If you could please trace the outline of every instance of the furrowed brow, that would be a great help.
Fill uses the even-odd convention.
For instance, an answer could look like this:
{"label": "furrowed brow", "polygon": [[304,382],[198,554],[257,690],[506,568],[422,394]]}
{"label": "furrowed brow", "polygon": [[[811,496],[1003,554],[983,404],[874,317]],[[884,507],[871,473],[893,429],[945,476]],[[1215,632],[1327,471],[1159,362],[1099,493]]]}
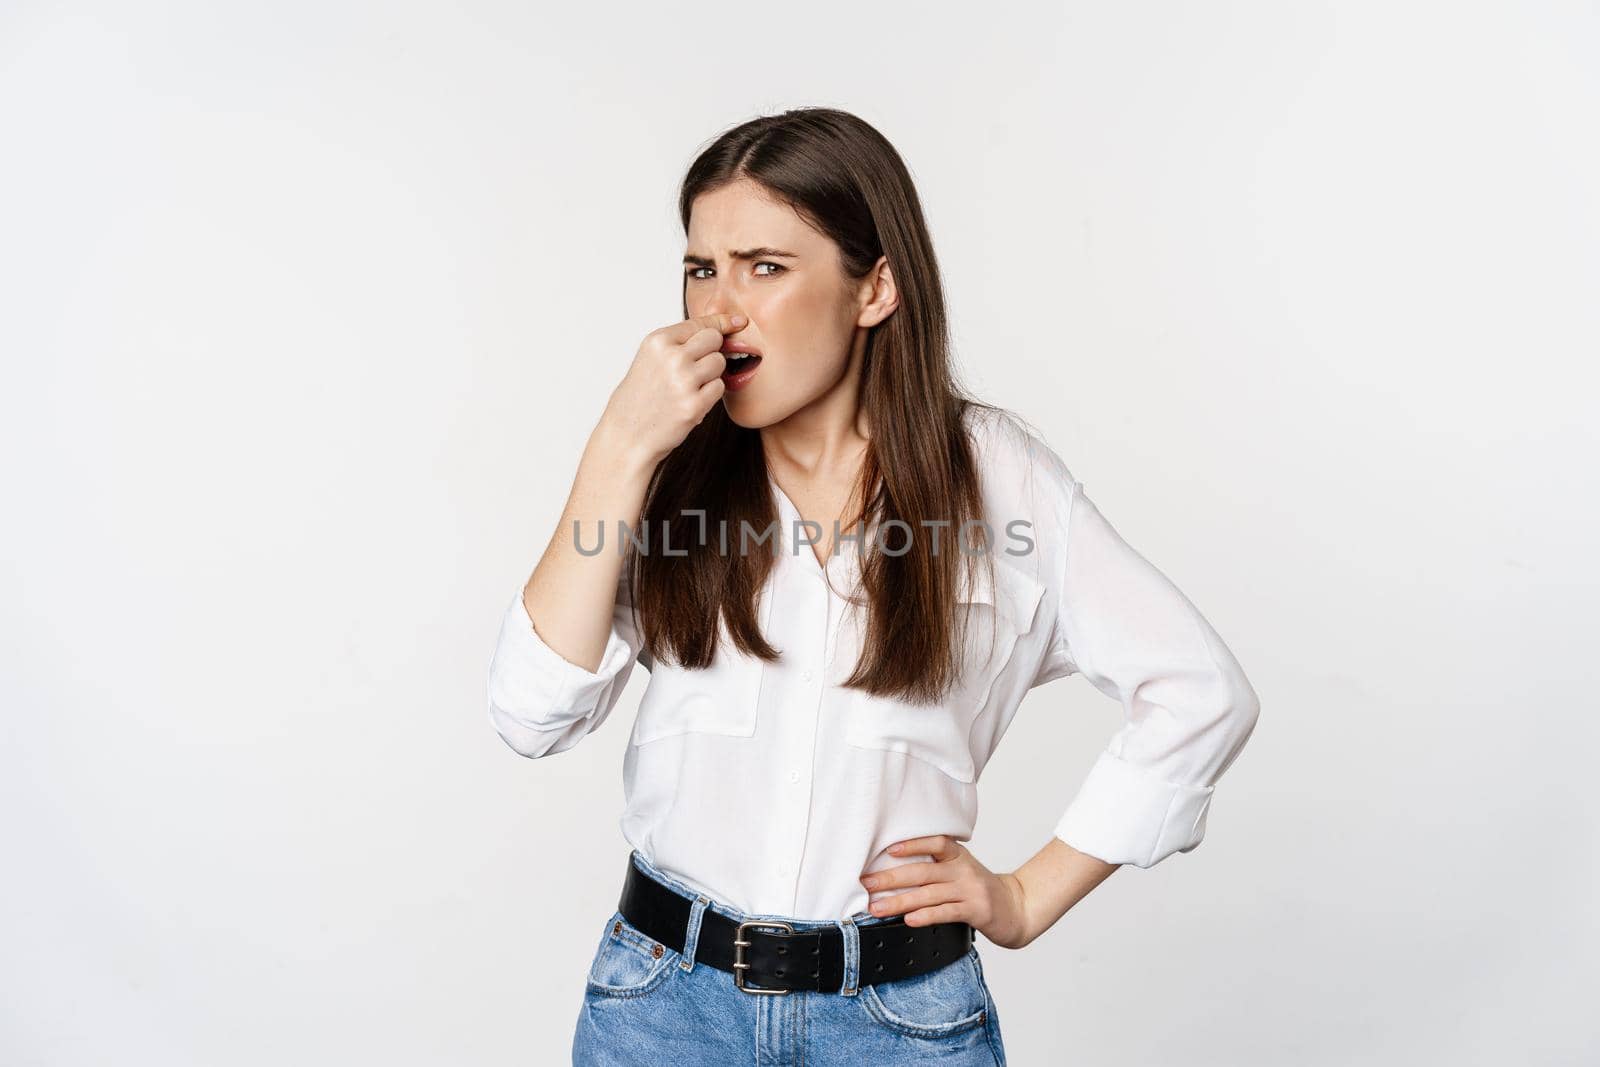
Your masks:
{"label": "furrowed brow", "polygon": [[[798,259],[798,254],[766,246],[742,250],[733,250],[728,253],[729,257],[735,260],[745,260],[775,258]],[[683,264],[699,267],[714,267],[715,263],[712,259],[687,253],[683,258]]]}

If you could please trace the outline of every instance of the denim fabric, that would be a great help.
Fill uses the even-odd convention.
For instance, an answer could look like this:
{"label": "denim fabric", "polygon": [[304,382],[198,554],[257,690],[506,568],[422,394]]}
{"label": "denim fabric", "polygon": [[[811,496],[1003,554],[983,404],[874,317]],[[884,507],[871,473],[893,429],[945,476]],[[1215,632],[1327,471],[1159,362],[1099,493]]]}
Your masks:
{"label": "denim fabric", "polygon": [[[953,1067],[1006,1065],[997,1015],[975,944],[963,957],[933,972],[890,983],[858,985],[859,946],[884,919],[864,911],[837,921],[798,921],[782,916],[748,914],[711,900],[657,870],[635,850],[631,860],[641,871],[694,901],[682,953],[646,937],[617,912],[607,918],[591,965],[572,1047],[573,1063],[585,1067],[739,1065],[922,1064],[930,1060]],[[839,992],[795,991],[779,995],[750,994],[735,988],[733,974],[694,961],[700,922],[707,909],[740,921],[751,918],[782,919],[801,931],[837,925],[845,936],[847,974]]]}

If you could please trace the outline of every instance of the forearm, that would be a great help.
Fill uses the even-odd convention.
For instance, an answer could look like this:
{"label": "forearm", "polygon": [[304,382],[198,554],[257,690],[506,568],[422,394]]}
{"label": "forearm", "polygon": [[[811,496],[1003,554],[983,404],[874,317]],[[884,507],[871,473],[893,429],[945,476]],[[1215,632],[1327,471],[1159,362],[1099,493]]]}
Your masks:
{"label": "forearm", "polygon": [[[607,643],[622,564],[618,541],[620,522],[636,528],[653,465],[627,448],[607,426],[598,426],[584,452],[563,515],[543,555],[524,588],[523,602],[543,642],[569,661],[591,671],[597,669]],[[602,535],[605,543],[598,554],[586,555],[578,550],[579,535],[586,552],[592,552]]]}
{"label": "forearm", "polygon": [[1108,863],[1073,848],[1057,837],[1053,837],[1035,855],[1009,876],[1021,897],[1024,920],[1023,944],[1027,944],[1042,934],[1091,891],[1118,869],[1120,865]]}

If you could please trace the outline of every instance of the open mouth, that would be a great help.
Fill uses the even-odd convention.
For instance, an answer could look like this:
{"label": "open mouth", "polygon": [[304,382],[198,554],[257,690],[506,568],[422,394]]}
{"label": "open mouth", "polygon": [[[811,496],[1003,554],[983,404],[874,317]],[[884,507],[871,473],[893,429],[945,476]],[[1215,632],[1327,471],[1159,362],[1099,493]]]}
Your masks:
{"label": "open mouth", "polygon": [[726,365],[722,378],[727,389],[733,390],[741,388],[752,379],[763,357],[757,354],[734,352],[725,352]]}

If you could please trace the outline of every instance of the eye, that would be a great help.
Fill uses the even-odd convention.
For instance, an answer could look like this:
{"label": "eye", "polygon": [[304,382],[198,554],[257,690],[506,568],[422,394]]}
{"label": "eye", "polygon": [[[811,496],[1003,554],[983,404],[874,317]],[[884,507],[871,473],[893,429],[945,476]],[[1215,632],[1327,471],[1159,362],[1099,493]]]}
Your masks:
{"label": "eye", "polygon": [[[769,261],[762,261],[755,264],[755,268],[764,266],[773,268],[770,272],[756,275],[762,277],[771,277],[786,270],[785,266]],[[685,272],[685,276],[692,280],[706,280],[700,272],[714,269],[705,267],[690,267]]]}

